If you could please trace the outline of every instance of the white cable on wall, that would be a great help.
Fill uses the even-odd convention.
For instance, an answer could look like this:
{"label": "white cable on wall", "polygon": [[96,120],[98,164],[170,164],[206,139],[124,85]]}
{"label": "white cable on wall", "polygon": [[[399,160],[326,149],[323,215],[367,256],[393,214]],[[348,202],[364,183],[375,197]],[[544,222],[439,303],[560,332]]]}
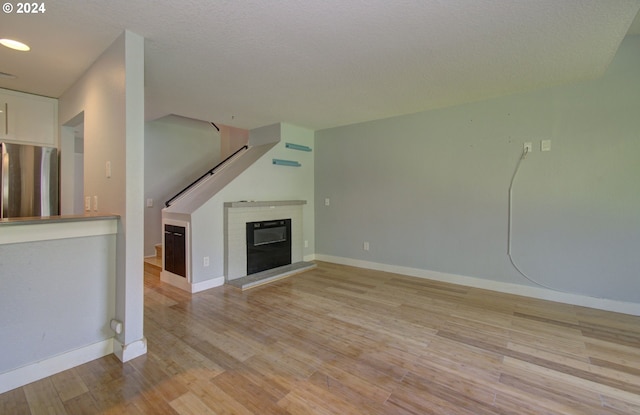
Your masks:
{"label": "white cable on wall", "polygon": [[512,194],[513,186],[519,170],[521,162],[524,160],[529,152],[529,148],[525,148],[517,164],[509,186],[508,219],[508,228],[507,253],[509,258],[512,265],[524,278],[533,283],[541,287],[555,291],[565,292],[564,291],[553,288],[547,285],[541,283],[533,279],[524,273],[517,265],[514,261],[511,251],[512,231]]}

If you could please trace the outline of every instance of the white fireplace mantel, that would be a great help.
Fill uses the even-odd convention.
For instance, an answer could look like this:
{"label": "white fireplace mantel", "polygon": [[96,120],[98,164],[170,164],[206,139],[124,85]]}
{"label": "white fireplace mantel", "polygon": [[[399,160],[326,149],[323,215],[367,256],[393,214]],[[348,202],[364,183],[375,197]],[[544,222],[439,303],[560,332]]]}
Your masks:
{"label": "white fireplace mantel", "polygon": [[307,203],[305,200],[284,200],[282,201],[247,201],[225,202],[224,205],[225,209],[228,208],[242,208],[263,207],[267,207],[288,206],[303,205]]}
{"label": "white fireplace mantel", "polygon": [[245,277],[247,265],[246,244],[246,223],[266,220],[291,219],[292,263],[303,261],[303,205],[308,203],[304,200],[282,200],[280,201],[240,201],[224,203],[225,225],[224,231],[225,235],[225,275],[227,281]]}

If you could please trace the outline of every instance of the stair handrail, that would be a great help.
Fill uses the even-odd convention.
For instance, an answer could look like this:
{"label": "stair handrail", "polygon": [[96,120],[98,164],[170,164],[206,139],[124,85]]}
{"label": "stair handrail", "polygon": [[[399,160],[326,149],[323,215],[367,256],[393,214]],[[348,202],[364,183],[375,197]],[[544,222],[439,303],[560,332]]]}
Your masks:
{"label": "stair handrail", "polygon": [[195,186],[202,180],[214,174],[215,172],[243,150],[247,150],[249,147],[248,145],[244,145],[237,150],[232,154],[202,175],[179,192],[175,195],[165,202],[165,207],[170,207],[171,203]]}

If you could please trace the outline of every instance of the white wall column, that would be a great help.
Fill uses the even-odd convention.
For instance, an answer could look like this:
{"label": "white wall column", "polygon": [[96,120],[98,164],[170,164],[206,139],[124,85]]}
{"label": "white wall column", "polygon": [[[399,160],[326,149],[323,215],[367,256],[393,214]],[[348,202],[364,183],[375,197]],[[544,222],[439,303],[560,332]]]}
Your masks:
{"label": "white wall column", "polygon": [[144,206],[143,202],[144,188],[144,38],[131,32],[125,31],[125,135],[124,139],[125,157],[125,217],[123,218],[118,251],[120,272],[118,273],[116,295],[116,318],[124,322],[124,332],[117,337],[118,341],[114,347],[116,355],[124,362],[146,353],[146,342],[143,330],[144,274],[142,257],[144,257]]}

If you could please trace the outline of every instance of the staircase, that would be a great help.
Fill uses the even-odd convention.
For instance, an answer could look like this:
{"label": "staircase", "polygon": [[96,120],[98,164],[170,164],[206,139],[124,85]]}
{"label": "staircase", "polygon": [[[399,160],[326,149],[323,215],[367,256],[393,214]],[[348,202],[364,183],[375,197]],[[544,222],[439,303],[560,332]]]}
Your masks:
{"label": "staircase", "polygon": [[150,274],[154,276],[160,277],[160,274],[162,270],[162,244],[156,244],[155,247],[156,255],[153,257],[148,257],[144,258],[144,272]]}
{"label": "staircase", "polygon": [[[162,228],[171,221],[177,226],[188,227],[192,228],[202,226],[202,218],[193,214],[209,202],[224,188],[281,141],[282,130],[282,124],[278,123],[249,131],[248,138],[245,144],[224,160],[201,176],[166,202],[162,212]],[[145,274],[150,276],[159,274],[159,280],[192,293],[224,284],[225,276],[217,276],[213,278],[209,275],[191,275],[192,270],[187,267],[186,275],[178,276],[162,268],[162,254],[157,247],[156,251],[158,259],[145,258]],[[222,211],[223,205],[222,201],[216,199],[214,204],[209,204],[207,212],[220,210],[219,220],[223,219]],[[191,245],[185,244],[185,257],[188,264],[192,259]],[[215,255],[221,259],[224,255],[224,247],[216,247]]]}

